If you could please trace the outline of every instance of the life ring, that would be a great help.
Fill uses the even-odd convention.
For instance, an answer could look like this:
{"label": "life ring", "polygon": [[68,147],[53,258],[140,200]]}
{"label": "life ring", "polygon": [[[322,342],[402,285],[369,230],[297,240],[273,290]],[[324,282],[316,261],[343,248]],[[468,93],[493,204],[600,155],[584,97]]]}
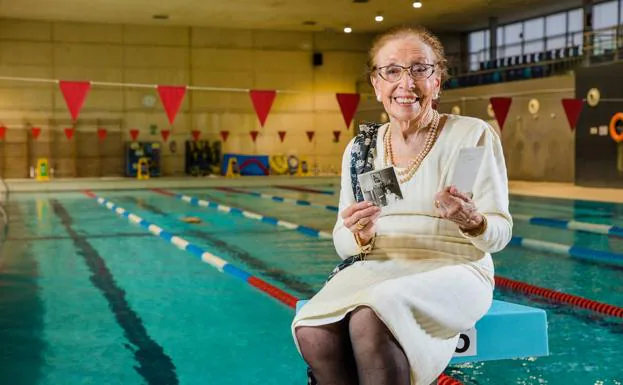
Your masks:
{"label": "life ring", "polygon": [[288,165],[286,161],[285,156],[280,154],[281,155],[274,155],[269,158],[269,164],[271,169],[274,173],[278,175],[282,175],[286,173],[288,170]]}
{"label": "life ring", "polygon": [[623,122],[623,112],[619,112],[614,114],[610,122],[609,127],[609,132],[610,136],[615,142],[619,143],[623,142],[623,129],[619,134],[617,131],[617,127],[616,127],[618,122]]}
{"label": "life ring", "polygon": [[299,165],[299,158],[294,155],[290,155],[287,160],[288,165],[289,169],[291,175],[293,175],[297,172]]}

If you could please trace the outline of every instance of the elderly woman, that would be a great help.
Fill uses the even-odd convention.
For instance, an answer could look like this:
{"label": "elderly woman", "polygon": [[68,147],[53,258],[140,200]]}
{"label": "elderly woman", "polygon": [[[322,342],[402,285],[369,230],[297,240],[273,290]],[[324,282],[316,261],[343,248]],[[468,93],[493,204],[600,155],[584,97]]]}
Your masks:
{"label": "elderly woman", "polygon": [[[376,39],[370,52],[370,78],[376,95],[390,118],[387,124],[363,125],[360,134],[349,143],[343,156],[340,209],[333,233],[336,250],[343,261],[325,285],[297,314],[291,327],[297,347],[310,368],[310,381],[321,385],[358,384],[381,385],[430,384],[443,372],[455,351],[460,333],[471,328],[490,308],[494,286],[494,270],[491,254],[504,248],[511,239],[512,221],[508,208],[507,174],[500,139],[488,124],[479,119],[438,113],[432,105],[437,101],[446,72],[443,47],[438,39],[423,29],[406,27],[389,31]],[[356,174],[393,165],[404,199],[381,209],[364,200],[356,180]],[[460,148],[484,146],[484,155],[471,194],[459,191],[450,183]]]}

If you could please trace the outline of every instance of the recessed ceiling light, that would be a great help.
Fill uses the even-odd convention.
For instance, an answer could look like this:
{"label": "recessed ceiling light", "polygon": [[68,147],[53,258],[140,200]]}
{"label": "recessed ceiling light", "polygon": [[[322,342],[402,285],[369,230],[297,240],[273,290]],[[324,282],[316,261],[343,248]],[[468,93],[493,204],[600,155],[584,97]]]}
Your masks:
{"label": "recessed ceiling light", "polygon": [[163,14],[156,14],[152,16],[153,19],[160,20],[167,20],[169,19],[169,15]]}
{"label": "recessed ceiling light", "polygon": [[352,28],[349,26],[345,26],[343,30],[346,33],[350,33],[352,32]]}
{"label": "recessed ceiling light", "polygon": [[375,21],[377,22],[381,22],[385,19],[384,18],[380,13],[375,16]]}
{"label": "recessed ceiling light", "polygon": [[414,1],[413,3],[413,7],[416,8],[421,8],[422,6],[422,2],[418,0],[419,1]]}

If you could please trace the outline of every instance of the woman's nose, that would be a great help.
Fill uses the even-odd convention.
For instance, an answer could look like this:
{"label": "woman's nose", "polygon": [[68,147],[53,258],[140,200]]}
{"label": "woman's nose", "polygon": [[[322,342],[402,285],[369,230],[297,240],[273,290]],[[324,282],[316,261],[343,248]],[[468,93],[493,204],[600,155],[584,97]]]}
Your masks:
{"label": "woman's nose", "polygon": [[409,73],[408,71],[405,71],[400,81],[400,84],[403,88],[408,89],[414,89],[415,87],[415,81]]}

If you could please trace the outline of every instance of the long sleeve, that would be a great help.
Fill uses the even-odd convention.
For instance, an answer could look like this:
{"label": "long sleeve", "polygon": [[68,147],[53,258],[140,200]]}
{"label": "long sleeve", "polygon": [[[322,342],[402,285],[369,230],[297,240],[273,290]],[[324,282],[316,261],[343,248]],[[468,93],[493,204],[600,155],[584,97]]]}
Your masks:
{"label": "long sleeve", "polygon": [[350,155],[354,139],[347,145],[343,155],[341,171],[341,188],[339,202],[339,209],[336,222],[333,231],[333,239],[335,248],[339,256],[344,259],[359,253],[359,248],[356,242],[354,235],[349,229],[345,227],[341,215],[342,211],[356,202],[352,189],[350,173]]}
{"label": "long sleeve", "polygon": [[474,185],[474,201],[479,211],[487,217],[488,224],[485,232],[479,236],[473,237],[461,232],[463,236],[471,241],[473,245],[484,252],[493,253],[500,251],[510,242],[512,235],[513,222],[509,210],[507,172],[500,138],[490,125],[484,122],[486,126],[478,144],[485,147],[485,151],[481,167]]}

